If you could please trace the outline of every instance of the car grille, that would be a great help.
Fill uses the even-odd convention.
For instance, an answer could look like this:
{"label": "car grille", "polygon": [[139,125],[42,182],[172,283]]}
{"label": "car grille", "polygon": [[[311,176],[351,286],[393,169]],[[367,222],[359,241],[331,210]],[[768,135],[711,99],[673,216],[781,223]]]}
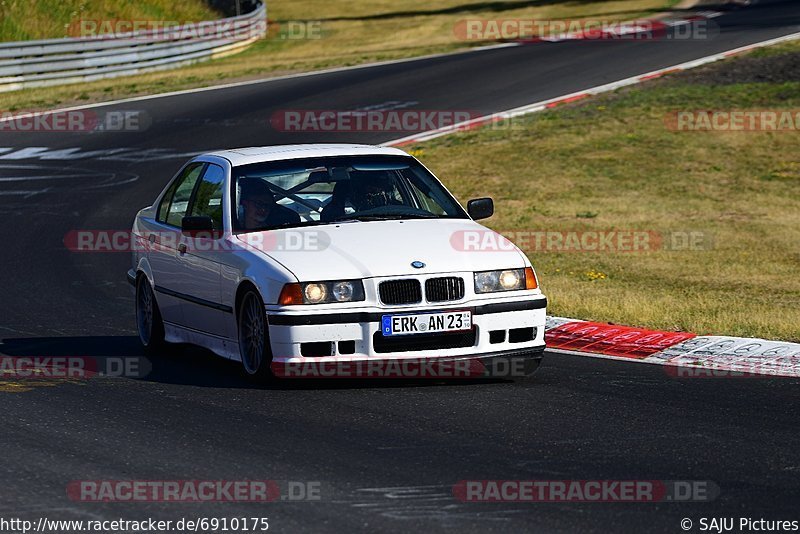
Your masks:
{"label": "car grille", "polygon": [[465,286],[463,278],[453,277],[436,278],[428,279],[425,284],[426,299],[430,302],[439,302],[459,300],[464,297]]}
{"label": "car grille", "polygon": [[394,280],[381,282],[379,286],[380,299],[384,304],[393,305],[419,303],[422,299],[422,292],[420,282],[414,279],[406,279],[402,280]]}
{"label": "car grille", "polygon": [[373,337],[373,348],[376,353],[409,352],[414,351],[438,350],[458,348],[473,347],[476,341],[476,329],[464,332],[417,335],[383,336],[381,332],[376,332]]}

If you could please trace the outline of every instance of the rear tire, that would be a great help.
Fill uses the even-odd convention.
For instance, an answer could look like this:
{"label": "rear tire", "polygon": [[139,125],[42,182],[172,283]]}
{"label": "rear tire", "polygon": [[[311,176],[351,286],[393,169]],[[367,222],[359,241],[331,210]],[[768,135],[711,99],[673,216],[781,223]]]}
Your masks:
{"label": "rear tire", "polygon": [[262,381],[272,378],[271,368],[272,358],[268,335],[268,328],[264,304],[258,292],[248,288],[240,300],[237,319],[238,329],[239,349],[244,372],[248,377],[257,380]]}
{"label": "rear tire", "polygon": [[154,293],[147,278],[143,275],[140,275],[137,280],[136,289],[136,305],[135,310],[138,335],[146,354],[151,355],[164,347],[165,343],[165,334],[163,322]]}

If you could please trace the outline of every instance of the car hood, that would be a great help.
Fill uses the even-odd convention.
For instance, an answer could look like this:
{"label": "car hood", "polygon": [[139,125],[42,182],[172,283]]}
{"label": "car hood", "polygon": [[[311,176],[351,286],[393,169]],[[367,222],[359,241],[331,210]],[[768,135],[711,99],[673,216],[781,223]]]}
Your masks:
{"label": "car hood", "polygon": [[[239,235],[238,238],[254,249],[280,263],[302,281],[349,279],[465,271],[519,268],[526,266],[525,256],[515,246],[494,232],[470,220],[422,219],[418,220],[351,222],[302,228],[288,228]],[[421,268],[412,267],[412,262],[421,262],[426,265]]]}

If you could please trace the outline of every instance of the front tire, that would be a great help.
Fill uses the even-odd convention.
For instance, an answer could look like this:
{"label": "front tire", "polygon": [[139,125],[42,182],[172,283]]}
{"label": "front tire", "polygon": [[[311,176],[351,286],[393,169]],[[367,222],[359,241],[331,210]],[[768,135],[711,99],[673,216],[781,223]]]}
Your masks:
{"label": "front tire", "polygon": [[244,372],[249,377],[259,380],[264,380],[272,377],[271,368],[272,356],[268,338],[268,328],[264,304],[260,296],[255,290],[249,289],[241,298],[239,306],[238,320],[239,348]]}
{"label": "front tire", "polygon": [[136,287],[136,313],[137,329],[140,341],[146,354],[152,354],[162,348],[165,343],[165,335],[163,322],[154,293],[149,282],[145,276],[142,275],[138,277]]}

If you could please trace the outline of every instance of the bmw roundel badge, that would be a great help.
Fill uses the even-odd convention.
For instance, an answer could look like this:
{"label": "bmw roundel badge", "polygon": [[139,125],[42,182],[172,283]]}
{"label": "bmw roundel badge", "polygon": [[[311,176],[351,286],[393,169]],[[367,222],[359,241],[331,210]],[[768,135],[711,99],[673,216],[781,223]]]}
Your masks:
{"label": "bmw roundel badge", "polygon": [[413,261],[411,264],[412,267],[419,269],[423,268],[427,265],[426,264],[420,261]]}

